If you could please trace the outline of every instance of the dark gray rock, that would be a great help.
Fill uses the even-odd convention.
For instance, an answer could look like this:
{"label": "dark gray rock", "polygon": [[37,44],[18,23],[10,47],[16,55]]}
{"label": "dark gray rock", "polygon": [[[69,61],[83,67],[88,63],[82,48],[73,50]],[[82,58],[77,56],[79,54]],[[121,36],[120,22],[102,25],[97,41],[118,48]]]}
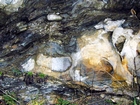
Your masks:
{"label": "dark gray rock", "polygon": [[59,45],[58,43],[54,42],[48,42],[46,46],[47,46],[46,50],[46,54],[53,56],[60,55],[64,55],[65,52],[64,47],[63,45]]}
{"label": "dark gray rock", "polygon": [[118,52],[121,52],[126,39],[124,36],[120,36],[119,38],[118,36],[118,39],[115,44],[116,48],[117,48]]}

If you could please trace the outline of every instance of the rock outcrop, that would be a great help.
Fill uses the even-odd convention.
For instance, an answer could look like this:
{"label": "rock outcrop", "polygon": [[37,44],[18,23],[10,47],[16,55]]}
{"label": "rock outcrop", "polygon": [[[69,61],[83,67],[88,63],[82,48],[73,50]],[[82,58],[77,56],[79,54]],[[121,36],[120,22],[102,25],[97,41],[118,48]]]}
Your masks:
{"label": "rock outcrop", "polygon": [[[14,74],[12,69],[18,70],[27,76],[28,72],[37,73],[42,73],[47,75],[51,78],[49,82],[50,82],[51,86],[56,88],[55,82],[51,82],[52,79],[55,79],[59,81],[62,87],[65,86],[72,88],[84,87],[83,91],[85,92],[84,89],[98,91],[104,91],[110,94],[124,95],[132,97],[128,92],[137,93],[132,96],[136,97],[139,93],[140,81],[140,65],[139,67],[140,59],[140,13],[140,0],[123,0],[125,1],[117,0],[118,1],[110,0],[35,0],[0,0],[0,67],[0,71],[6,75],[10,75]],[[123,90],[119,91],[115,93],[116,86],[119,90],[119,88],[126,88]],[[36,92],[35,94],[39,94],[39,87],[37,83],[38,88],[34,88]],[[49,83],[44,85],[48,89]],[[27,96],[27,94],[22,92],[23,96]],[[60,90],[61,86],[58,90],[62,92],[64,89]],[[138,88],[131,87],[132,85]],[[0,82],[4,85],[3,81]],[[21,82],[25,83],[25,80]],[[44,84],[41,91],[46,92],[42,89]],[[22,75],[20,78],[23,79]],[[5,89],[3,85],[2,88]],[[32,76],[33,78],[36,76]],[[55,89],[53,88],[53,92]]]}

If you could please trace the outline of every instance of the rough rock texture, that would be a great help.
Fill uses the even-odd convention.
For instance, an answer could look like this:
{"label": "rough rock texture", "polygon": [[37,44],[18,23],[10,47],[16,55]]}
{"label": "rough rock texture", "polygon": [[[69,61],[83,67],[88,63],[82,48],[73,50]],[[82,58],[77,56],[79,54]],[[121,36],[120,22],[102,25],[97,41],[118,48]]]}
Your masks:
{"label": "rough rock texture", "polygon": [[80,41],[78,42],[81,50],[80,51],[81,55],[81,59],[86,67],[95,71],[102,71],[110,73],[113,69],[114,73],[115,73],[123,77],[128,83],[132,83],[132,76],[128,71],[127,69],[123,68],[123,65],[121,61],[119,56],[115,50],[112,46],[110,42],[109,43],[110,34],[107,34],[104,30],[100,30],[94,33],[90,31],[91,34],[89,34],[87,33],[81,37]]}
{"label": "rough rock texture", "polygon": [[18,11],[19,8],[22,7],[23,1],[25,0],[1,0],[0,3],[0,8],[4,9],[7,13],[15,12]]}
{"label": "rough rock texture", "polygon": [[45,56],[42,54],[41,54],[38,56],[37,63],[40,67],[41,66],[45,67],[53,71],[63,72],[67,70],[68,70],[68,67],[69,69],[71,65],[71,61],[69,57],[49,57]]}
{"label": "rough rock texture", "polygon": [[[12,75],[18,73],[13,70],[18,70],[22,72],[24,76],[28,77],[28,72],[37,73],[41,72],[48,75],[48,76],[52,76],[53,79],[49,79],[52,87],[60,87],[55,85],[55,82],[51,82],[56,78],[61,81],[63,85],[71,88],[80,89],[79,87],[83,86],[84,88],[81,92],[86,93],[86,90],[95,91],[105,92],[111,94],[123,95],[131,98],[139,96],[140,78],[140,68],[139,64],[140,60],[140,34],[139,30],[140,26],[140,1],[138,0],[115,0],[117,1],[111,0],[23,0],[1,0],[0,5],[0,71],[6,75]],[[40,85],[28,80],[26,82],[21,75],[20,79],[25,81],[23,85],[25,85],[29,82],[36,86],[33,90],[35,89],[35,94],[39,94],[38,91],[40,89]],[[28,87],[23,94],[25,101],[28,94],[31,87],[26,86]],[[64,91],[63,87],[61,87],[58,89],[60,93]],[[49,83],[45,84],[48,90]],[[3,83],[6,86],[8,80]],[[0,78],[3,80],[3,76],[1,74]],[[36,77],[37,76],[32,76],[31,80]],[[31,100],[31,98],[27,97],[27,100]],[[115,92],[116,87],[118,92],[119,93]],[[53,98],[53,95],[49,96]],[[4,86],[1,87],[5,89]]]}

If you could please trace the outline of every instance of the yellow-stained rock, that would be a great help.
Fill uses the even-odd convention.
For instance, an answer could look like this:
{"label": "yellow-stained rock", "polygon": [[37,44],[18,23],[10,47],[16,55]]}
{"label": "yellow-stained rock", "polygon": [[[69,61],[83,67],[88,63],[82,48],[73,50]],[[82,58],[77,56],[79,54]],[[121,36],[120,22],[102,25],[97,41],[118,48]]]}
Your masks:
{"label": "yellow-stained rock", "polygon": [[111,42],[110,41],[110,37],[109,33],[107,33],[103,30],[99,30],[94,32],[89,32],[89,34],[85,34],[80,38],[78,39],[78,43],[80,48],[80,52],[82,59],[82,60],[84,64],[87,68],[91,68],[96,71],[100,71],[111,72],[109,71],[114,70],[114,72],[125,80],[126,80],[127,83],[130,84],[132,83],[132,78],[133,78],[129,71],[128,72],[127,66],[127,62],[124,61],[126,61],[125,59],[122,63],[119,54],[117,53],[115,48],[113,47]]}
{"label": "yellow-stained rock", "polygon": [[128,86],[124,79],[125,78],[123,78],[115,73],[112,75],[112,82],[111,86],[115,88],[125,87]]}

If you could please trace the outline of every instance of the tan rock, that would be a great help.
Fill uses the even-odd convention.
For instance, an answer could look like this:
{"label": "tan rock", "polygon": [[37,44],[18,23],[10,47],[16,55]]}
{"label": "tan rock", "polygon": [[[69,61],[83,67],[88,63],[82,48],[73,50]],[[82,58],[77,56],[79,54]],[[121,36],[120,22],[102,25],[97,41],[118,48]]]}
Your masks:
{"label": "tan rock", "polygon": [[65,72],[67,70],[71,67],[71,61],[70,57],[49,57],[42,54],[39,54],[37,58],[37,61],[36,61],[38,65],[46,67],[52,70],[53,71],[61,72]]}
{"label": "tan rock", "polygon": [[46,67],[40,66],[36,66],[34,70],[34,72],[40,72],[47,75],[52,76],[56,78],[59,78],[61,75],[61,73],[52,71],[52,70]]}
{"label": "tan rock", "polygon": [[51,67],[51,57],[46,56],[42,54],[39,54],[37,57],[37,62],[36,60],[37,65],[48,68],[49,67]]}
{"label": "tan rock", "polygon": [[97,30],[99,31],[91,32],[86,32],[82,37],[78,39],[79,46],[80,48],[80,52],[82,59],[82,60],[84,64],[87,68],[91,68],[96,71],[102,71],[109,72],[113,69],[115,73],[122,77],[128,84],[131,84],[132,80],[132,76],[127,69],[123,66],[119,55],[116,51],[112,44],[109,40],[110,36],[109,37],[109,33],[107,33],[103,30]]}
{"label": "tan rock", "polygon": [[70,58],[68,57],[51,57],[41,54],[40,53],[37,57],[36,62],[37,64],[34,70],[36,72],[40,72],[46,74],[50,76],[52,76],[56,78],[64,79],[65,78],[61,78],[62,76],[63,75],[68,75],[67,68],[68,70],[71,65]]}

